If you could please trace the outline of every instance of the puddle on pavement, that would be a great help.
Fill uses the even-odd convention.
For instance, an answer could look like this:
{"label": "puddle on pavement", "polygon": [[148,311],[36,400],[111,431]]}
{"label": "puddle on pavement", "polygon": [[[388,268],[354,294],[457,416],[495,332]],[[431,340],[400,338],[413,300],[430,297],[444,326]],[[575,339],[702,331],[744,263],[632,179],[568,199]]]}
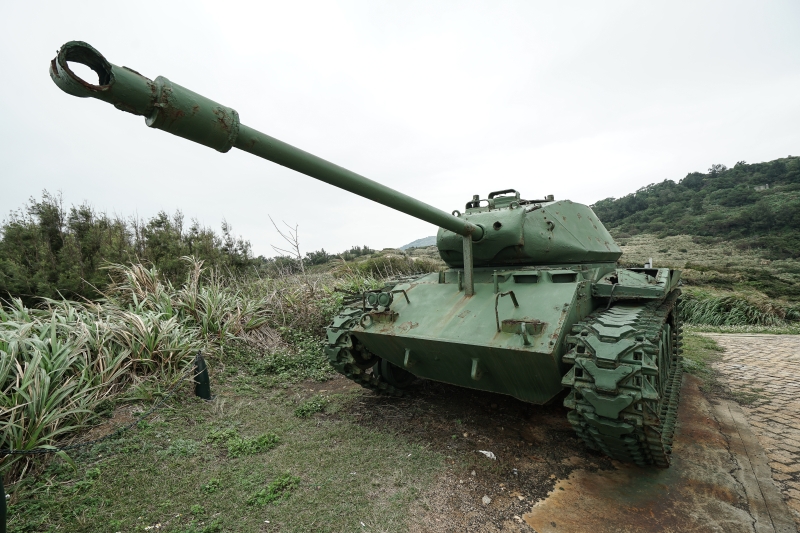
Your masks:
{"label": "puddle on pavement", "polygon": [[669,469],[649,470],[614,462],[614,470],[585,471],[575,469],[567,479],[559,480],[551,494],[532,508],[522,519],[539,533],[572,532],[612,533],[665,532],[753,532],[753,520],[748,511],[743,487],[732,475],[738,466],[729,452],[725,438],[720,432],[710,406],[699,390],[697,379],[687,375],[684,379],[677,434],[673,449],[673,463]]}

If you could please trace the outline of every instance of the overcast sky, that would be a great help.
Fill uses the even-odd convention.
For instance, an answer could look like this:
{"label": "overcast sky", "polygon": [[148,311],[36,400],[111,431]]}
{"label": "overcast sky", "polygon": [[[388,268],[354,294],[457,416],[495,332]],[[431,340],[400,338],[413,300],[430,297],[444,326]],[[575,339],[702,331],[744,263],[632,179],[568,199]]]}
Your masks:
{"label": "overcast sky", "polygon": [[66,204],[87,203],[110,214],[147,216],[177,210],[217,230],[224,218],[253,245],[255,254],[274,255],[270,245],[282,243],[266,217],[299,225],[302,250],[341,251],[359,243],[382,249],[436,233],[433,226],[237,150],[222,154],[145,126],[143,118],[122,113],[97,100],[73,98],[57,89],[46,70],[61,43],[80,39],[96,47],[111,63],[128,66],[151,78],[160,75],[237,110],[243,123],[449,212],[463,207],[472,195],[513,187],[529,198],[550,194],[588,204],[610,196],[620,197],[648,184],[706,170],[712,163],[759,162],[800,153],[800,1],[742,2],[505,2],[497,1],[227,2],[3,2],[0,37],[2,128],[0,132],[0,213],[3,217],[43,190],[62,191]]}

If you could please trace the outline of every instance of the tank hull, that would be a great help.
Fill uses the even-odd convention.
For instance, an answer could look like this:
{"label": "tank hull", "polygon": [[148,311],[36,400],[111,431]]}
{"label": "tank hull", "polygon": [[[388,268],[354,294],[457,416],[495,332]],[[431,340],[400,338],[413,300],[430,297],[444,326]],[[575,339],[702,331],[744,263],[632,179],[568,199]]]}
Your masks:
{"label": "tank hull", "polygon": [[567,369],[562,361],[564,337],[571,327],[595,309],[589,281],[615,269],[614,263],[589,265],[554,265],[513,269],[475,269],[475,295],[467,297],[459,287],[460,271],[455,269],[427,275],[412,281],[394,286],[394,299],[389,309],[365,314],[348,332],[370,352],[419,377],[470,388],[506,394],[534,404],[545,404],[562,391],[561,379]]}
{"label": "tank hull", "polygon": [[680,272],[665,268],[620,269],[613,263],[547,265],[499,269],[479,268],[474,270],[474,295],[467,296],[463,286],[463,270],[453,269],[386,286],[383,290],[365,294],[360,306],[347,307],[328,328],[326,354],[336,370],[374,391],[402,396],[415,376],[468,388],[509,395],[532,404],[546,404],[567,389],[564,404],[569,410],[568,419],[586,445],[616,459],[646,466],[669,466],[679,396],[681,328],[678,309]]}

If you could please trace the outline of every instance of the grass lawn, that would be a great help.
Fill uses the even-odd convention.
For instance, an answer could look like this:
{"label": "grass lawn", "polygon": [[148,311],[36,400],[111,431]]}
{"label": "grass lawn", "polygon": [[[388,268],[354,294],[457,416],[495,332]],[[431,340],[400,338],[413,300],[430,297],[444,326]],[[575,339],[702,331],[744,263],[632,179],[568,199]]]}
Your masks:
{"label": "grass lawn", "polygon": [[[520,517],[575,468],[609,468],[609,459],[584,447],[570,426],[560,398],[549,406],[533,406],[506,396],[424,381],[416,382],[411,398],[382,398],[340,376],[326,381],[292,379],[291,370],[299,365],[269,365],[279,375],[261,375],[259,360],[230,358],[212,365],[212,402],[196,399],[187,385],[158,414],[132,431],[73,456],[76,468],[55,457],[43,472],[7,489],[12,493],[9,529],[14,532],[127,532],[162,531],[186,533],[215,532],[353,532],[452,531],[484,532],[499,524],[521,524]],[[87,439],[109,433],[147,405],[118,406],[112,419],[82,437]],[[303,368],[301,376],[316,375],[319,368]],[[497,460],[487,459],[479,450],[493,451]]]}
{"label": "grass lawn", "polygon": [[[210,403],[194,398],[188,385],[161,412],[121,437],[101,443],[75,456],[75,468],[55,458],[41,476],[30,478],[15,488],[9,512],[9,531],[121,532],[162,531],[187,533],[218,532],[396,531],[405,529],[406,511],[446,463],[442,454],[386,430],[368,430],[347,413],[347,407],[369,392],[347,385],[339,391],[326,389],[326,383],[303,383],[282,388],[260,386],[260,379],[228,369],[213,376],[212,389],[216,396]],[[118,408],[114,423],[122,422],[132,408]]]}

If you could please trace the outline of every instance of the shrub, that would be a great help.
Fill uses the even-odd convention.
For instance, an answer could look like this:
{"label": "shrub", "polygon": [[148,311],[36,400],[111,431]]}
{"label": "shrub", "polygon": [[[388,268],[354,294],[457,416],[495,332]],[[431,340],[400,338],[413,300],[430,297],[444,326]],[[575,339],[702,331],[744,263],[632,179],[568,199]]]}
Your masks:
{"label": "shrub", "polygon": [[223,222],[221,236],[197,223],[185,224],[184,215],[179,211],[171,216],[162,211],[147,221],[134,218],[110,217],[86,204],[65,209],[60,195],[53,195],[45,191],[41,200],[31,199],[28,205],[13,213],[0,226],[0,293],[22,298],[29,305],[37,297],[59,298],[63,295],[95,299],[101,296],[109,282],[108,274],[101,267],[106,263],[144,262],[156,267],[166,279],[178,284],[192,267],[181,260],[181,256],[192,255],[207,262],[210,266],[233,272],[243,272],[254,266],[249,243],[232,235],[230,226]]}
{"label": "shrub", "polygon": [[[202,263],[191,258],[184,258],[191,270],[184,285],[177,289],[154,269],[136,265],[129,266],[112,265],[109,269],[115,281],[108,287],[104,301],[80,303],[45,299],[42,309],[31,309],[17,298],[0,307],[0,447],[23,450],[52,445],[96,420],[102,404],[135,382],[162,381],[188,368],[196,351],[214,352],[227,341],[241,339],[265,324],[269,317],[270,299],[247,296],[235,287],[223,284],[216,278],[202,278]],[[0,459],[0,472],[20,479],[33,464],[28,457],[14,455]]]}

